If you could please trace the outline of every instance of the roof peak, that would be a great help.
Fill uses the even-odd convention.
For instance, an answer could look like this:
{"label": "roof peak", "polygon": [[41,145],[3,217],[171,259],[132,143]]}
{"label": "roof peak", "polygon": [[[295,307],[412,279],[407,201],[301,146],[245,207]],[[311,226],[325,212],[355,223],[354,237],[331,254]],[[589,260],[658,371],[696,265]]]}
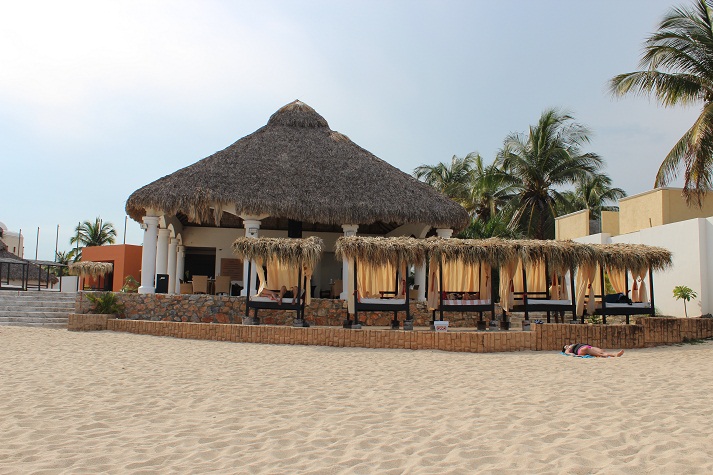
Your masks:
{"label": "roof peak", "polygon": [[327,121],[310,106],[299,100],[296,100],[282,107],[271,116],[267,125],[277,125],[295,127],[315,128],[322,127],[329,128]]}

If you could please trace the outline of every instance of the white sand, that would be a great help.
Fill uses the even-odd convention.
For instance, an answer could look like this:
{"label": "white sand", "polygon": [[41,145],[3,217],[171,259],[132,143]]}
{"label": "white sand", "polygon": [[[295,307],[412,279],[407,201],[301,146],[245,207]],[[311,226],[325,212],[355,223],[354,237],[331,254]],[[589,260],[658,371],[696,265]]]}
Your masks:
{"label": "white sand", "polygon": [[0,474],[156,473],[378,474],[564,473],[570,474],[713,473],[713,343],[628,351],[621,359],[576,359],[549,352],[490,354],[459,354],[434,351],[376,350],[247,344],[183,340],[107,332],[77,333],[60,330],[0,327]]}

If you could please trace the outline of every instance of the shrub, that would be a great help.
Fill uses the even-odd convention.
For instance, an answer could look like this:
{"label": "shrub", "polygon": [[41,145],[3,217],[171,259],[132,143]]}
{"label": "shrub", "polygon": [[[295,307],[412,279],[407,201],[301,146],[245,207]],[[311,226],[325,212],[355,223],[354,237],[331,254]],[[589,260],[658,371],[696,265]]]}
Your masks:
{"label": "shrub", "polygon": [[102,292],[97,294],[89,293],[88,292],[87,297],[90,302],[94,304],[93,312],[99,314],[119,314],[123,313],[123,305],[118,299],[117,295],[112,292]]}

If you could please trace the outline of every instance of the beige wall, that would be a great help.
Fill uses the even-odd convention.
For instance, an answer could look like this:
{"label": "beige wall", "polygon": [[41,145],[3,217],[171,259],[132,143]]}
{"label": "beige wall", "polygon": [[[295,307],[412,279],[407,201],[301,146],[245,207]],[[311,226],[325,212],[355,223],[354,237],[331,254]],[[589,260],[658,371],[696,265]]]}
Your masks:
{"label": "beige wall", "polygon": [[619,203],[619,230],[621,234],[624,234],[664,224],[664,219],[661,189],[653,190],[637,195],[621,199]]}
{"label": "beige wall", "polygon": [[557,218],[556,217],[555,226],[555,239],[560,240],[575,239],[589,235],[589,210],[586,209]]}
{"label": "beige wall", "polygon": [[702,207],[693,206],[689,207],[682,196],[680,189],[662,189],[663,194],[664,216],[665,224],[677,222],[695,218],[703,218],[713,216],[713,199],[704,200]]}
{"label": "beige wall", "polygon": [[601,232],[606,233],[612,236],[620,234],[619,212],[613,211],[601,211]]}
{"label": "beige wall", "polygon": [[680,188],[660,188],[622,199],[619,204],[620,208],[619,229],[621,235],[660,225],[669,224],[696,218],[704,218],[713,216],[713,199],[706,200],[701,208],[694,206],[689,207],[682,196]]}

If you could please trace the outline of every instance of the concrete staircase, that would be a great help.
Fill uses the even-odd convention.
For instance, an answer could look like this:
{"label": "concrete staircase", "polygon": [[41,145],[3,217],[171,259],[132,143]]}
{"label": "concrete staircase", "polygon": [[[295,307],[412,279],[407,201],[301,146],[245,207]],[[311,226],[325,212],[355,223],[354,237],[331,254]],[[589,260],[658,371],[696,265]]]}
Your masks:
{"label": "concrete staircase", "polygon": [[0,291],[0,326],[36,326],[48,328],[67,328],[68,316],[73,313],[76,297],[76,293],[64,293],[48,291],[27,291],[23,292],[13,291]]}

